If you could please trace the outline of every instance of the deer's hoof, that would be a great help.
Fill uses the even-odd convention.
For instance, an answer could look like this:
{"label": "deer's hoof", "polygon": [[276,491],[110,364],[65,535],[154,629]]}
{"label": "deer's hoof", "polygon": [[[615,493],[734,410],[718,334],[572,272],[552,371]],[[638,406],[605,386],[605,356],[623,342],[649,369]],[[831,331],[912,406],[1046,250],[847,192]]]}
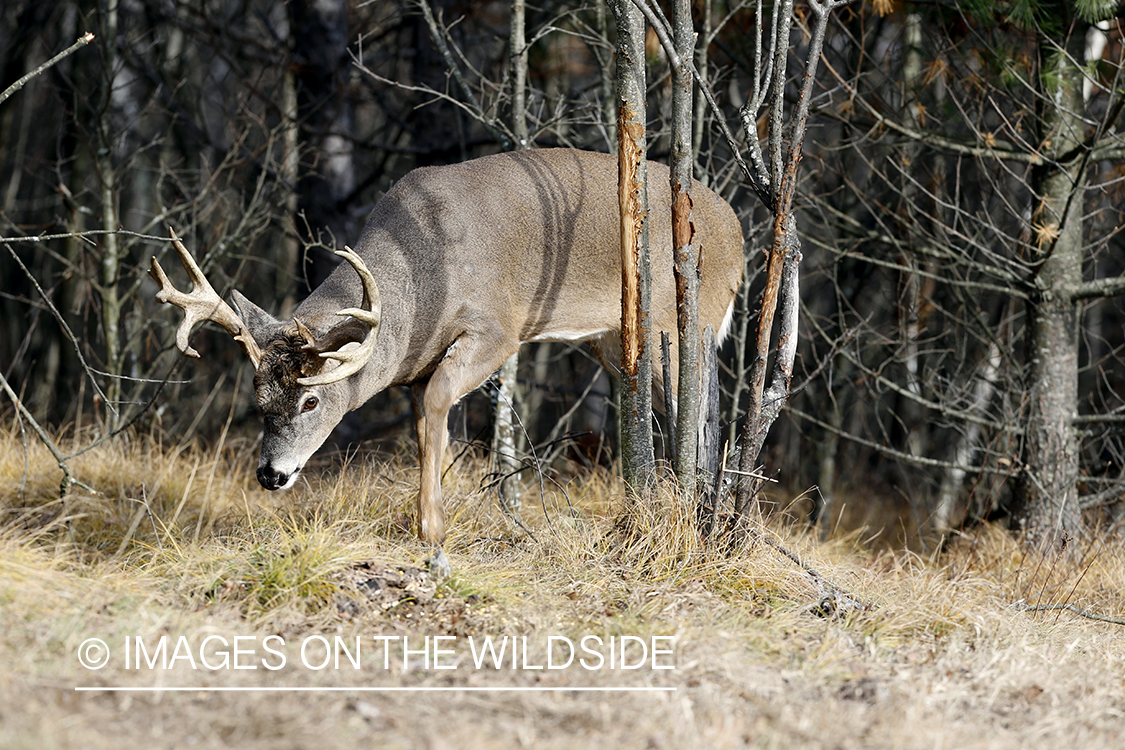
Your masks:
{"label": "deer's hoof", "polygon": [[439,548],[435,550],[430,557],[426,559],[425,563],[430,574],[436,581],[441,581],[450,577],[452,573],[451,566],[448,559],[443,550]]}

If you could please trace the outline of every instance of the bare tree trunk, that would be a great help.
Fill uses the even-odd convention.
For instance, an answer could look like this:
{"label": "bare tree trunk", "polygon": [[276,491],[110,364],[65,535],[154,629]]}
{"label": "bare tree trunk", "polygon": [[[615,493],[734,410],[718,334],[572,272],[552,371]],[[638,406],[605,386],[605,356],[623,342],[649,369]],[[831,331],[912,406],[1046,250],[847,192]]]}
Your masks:
{"label": "bare tree trunk", "polygon": [[737,446],[739,418],[742,414],[741,405],[743,394],[746,389],[746,377],[747,369],[746,361],[752,316],[750,291],[752,278],[747,269],[748,263],[744,258],[744,275],[741,288],[736,296],[736,309],[731,335],[733,340],[734,356],[733,369],[736,377],[731,396],[730,410],[727,421],[728,427],[727,443],[731,446]]}
{"label": "bare tree trunk", "polygon": [[100,104],[97,130],[96,159],[99,181],[103,229],[110,232],[103,236],[98,278],[101,308],[101,319],[105,344],[105,369],[107,373],[105,414],[108,431],[114,431],[119,425],[120,413],[118,406],[121,400],[121,378],[123,363],[121,344],[122,336],[120,328],[122,308],[118,285],[120,272],[124,260],[118,236],[112,233],[118,229],[116,174],[113,143],[115,129],[112,120],[115,71],[117,64],[116,48],[118,29],[118,0],[108,0],[103,17],[103,33],[100,40],[103,56],[103,76],[104,96]]}
{"label": "bare tree trunk", "polygon": [[687,495],[694,496],[696,492],[697,440],[699,429],[700,393],[700,342],[698,300],[700,273],[698,253],[694,240],[691,192],[694,162],[692,148],[692,101],[693,83],[690,68],[694,38],[690,0],[675,0],[673,20],[673,34],[680,65],[672,69],[672,134],[670,176],[672,204],[672,235],[677,302],[679,373],[677,399],[675,470],[681,489]]}
{"label": "bare tree trunk", "polygon": [[[751,370],[750,405],[742,431],[740,465],[742,485],[736,500],[736,515],[745,516],[749,509],[749,498],[757,492],[759,480],[748,481],[764,443],[766,435],[787,400],[796,348],[799,305],[799,265],[802,259],[795,217],[791,212],[778,212],[774,222],[774,240],[767,267],[767,286],[763,294],[756,340],[757,354]],[[773,320],[778,307],[782,310],[779,320],[779,341],[769,388],[763,388]]]}
{"label": "bare tree trunk", "polygon": [[512,0],[509,43],[509,53],[511,57],[512,92],[512,131],[516,138],[515,150],[524,150],[531,148],[526,117],[526,85],[528,62],[528,51],[525,37],[526,7],[525,0]]}
{"label": "bare tree trunk", "polygon": [[645,28],[642,13],[628,0],[612,0],[611,5],[617,24],[617,122],[619,174],[618,201],[620,216],[622,267],[622,305],[621,446],[623,475],[631,490],[644,496],[655,483],[655,466],[651,420],[652,382],[650,307],[650,274],[648,232],[645,217],[648,211],[645,130],[646,113]]}
{"label": "bare tree trunk", "polygon": [[[710,185],[710,176],[699,162],[701,152],[706,121],[705,115],[707,107],[706,95],[700,90],[696,92],[692,126],[692,151],[695,162],[695,175],[705,185]],[[695,46],[695,63],[701,82],[701,86],[706,86],[708,82],[708,55],[713,25],[712,14],[713,0],[701,0],[702,10],[700,37],[701,43]]]}
{"label": "bare tree trunk", "polygon": [[[306,240],[312,243],[323,241],[337,249],[357,235],[357,219],[348,212],[348,200],[355,188],[353,149],[354,114],[346,83],[350,69],[347,47],[349,41],[348,20],[348,3],[344,0],[299,0],[289,4],[297,78],[298,111],[307,151],[319,155],[318,163],[302,174],[298,184],[299,209],[308,225]],[[315,288],[338,263],[338,258],[320,249],[307,257],[302,276],[307,276],[309,289]]]}
{"label": "bare tree trunk", "polygon": [[719,501],[721,487],[715,483],[720,471],[720,443],[721,437],[717,350],[714,330],[709,324],[702,334],[700,371],[702,386],[700,392],[700,416],[698,436],[697,474],[699,482],[698,522],[701,534],[706,537],[712,531],[716,505]]}
{"label": "bare tree trunk", "polygon": [[[912,250],[910,242],[905,242],[901,262],[903,267],[899,275],[899,287],[896,309],[902,344],[901,359],[904,366],[907,392],[916,397],[922,396],[922,356],[919,341],[921,330],[921,307],[923,291],[923,280],[916,270],[920,260]],[[920,89],[923,72],[919,50],[922,35],[921,18],[918,13],[908,13],[903,32],[903,63],[902,72],[904,107],[910,124],[917,127],[919,123],[919,109],[915,100]],[[891,443],[905,446],[911,455],[925,455],[922,432],[922,411],[916,399],[900,393],[893,408],[898,418],[893,423],[894,436]],[[919,162],[920,144],[913,143],[906,145],[902,181],[899,191],[901,198],[900,211],[905,215],[915,215],[914,207],[918,190],[907,167]]]}
{"label": "bare tree trunk", "polygon": [[282,315],[295,308],[296,302],[294,280],[297,276],[301,251],[299,239],[300,233],[298,225],[299,198],[297,190],[297,182],[299,178],[299,139],[297,81],[291,65],[284,74],[282,85],[282,115],[285,121],[282,140],[283,154],[282,176],[288,189],[285,206],[286,218],[284,228],[283,246],[275,283],[275,292],[281,303],[279,310]]}
{"label": "bare tree trunk", "polygon": [[[494,416],[493,451],[500,480],[498,490],[501,503],[510,511],[518,510],[520,503],[518,478],[517,439],[514,422],[515,406],[518,390],[518,375],[519,351],[506,360],[498,373],[498,388]],[[515,149],[521,150],[530,148],[529,136],[526,117],[526,85],[528,54],[525,38],[525,0],[512,0],[509,43],[512,83],[512,131],[515,137]]]}
{"label": "bare tree trunk", "polygon": [[1017,483],[1013,523],[1027,533],[1028,540],[1037,547],[1056,548],[1082,531],[1082,519],[1078,503],[1079,445],[1072,423],[1078,408],[1078,308],[1072,292],[1082,283],[1083,247],[1083,189],[1086,160],[1075,156],[1067,163],[1059,164],[1058,156],[1080,152],[1084,134],[1082,87],[1085,34],[1073,28],[1065,41],[1039,37],[1043,68],[1040,74],[1042,139],[1051,158],[1033,170],[1032,186],[1037,204],[1031,218],[1040,253],[1036,285],[1038,293],[1029,303],[1028,343],[1030,364],[1028,378],[1026,434],[1023,449],[1023,470]]}
{"label": "bare tree trunk", "polygon": [[517,511],[521,505],[518,479],[517,438],[514,416],[516,412],[515,404],[518,387],[517,380],[519,352],[509,357],[501,367],[497,377],[497,394],[494,415],[493,453],[499,481],[497,488],[502,506],[509,511]]}
{"label": "bare tree trunk", "polygon": [[662,364],[664,413],[665,418],[660,424],[664,433],[662,444],[665,448],[667,456],[670,456],[670,463],[674,472],[677,465],[677,443],[676,439],[675,410],[672,381],[670,338],[667,331],[661,331],[661,360]]}

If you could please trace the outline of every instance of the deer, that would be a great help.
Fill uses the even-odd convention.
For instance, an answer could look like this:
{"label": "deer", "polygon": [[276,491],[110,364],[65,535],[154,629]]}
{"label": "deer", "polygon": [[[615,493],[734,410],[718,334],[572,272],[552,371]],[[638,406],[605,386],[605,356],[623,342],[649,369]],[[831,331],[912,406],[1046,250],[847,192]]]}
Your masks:
{"label": "deer", "polygon": [[[427,562],[439,576],[451,571],[443,550],[446,528],[440,479],[448,437],[448,416],[455,403],[483,384],[523,342],[588,341],[611,374],[621,365],[621,263],[616,156],[570,149],[543,149],[501,153],[447,166],[417,168],[405,175],[377,202],[356,245],[337,252],[343,261],[283,322],[233,290],[231,307],[219,296],[173,231],[173,246],[193,285],[191,293],[178,292],[153,256],[150,273],[160,286],[155,300],[181,307],[186,315],[176,331],[176,346],[185,356],[199,357],[188,341],[197,323],[214,321],[237,341],[255,368],[254,394],[264,422],[257,479],[267,491],[292,488],[306,463],[347,413],[391,386],[410,386],[413,402],[420,476],[415,525],[419,538],[434,552]],[[696,181],[692,189],[692,222],[700,253],[699,326],[712,326],[721,341],[728,328],[743,272],[743,240],[740,222],[726,200]],[[677,300],[672,265],[670,210],[650,210],[647,216],[652,261],[651,324],[655,331],[676,331]],[[648,162],[649,198],[651,206],[671,206],[667,166]],[[654,403],[662,404],[662,367],[653,366]]]}

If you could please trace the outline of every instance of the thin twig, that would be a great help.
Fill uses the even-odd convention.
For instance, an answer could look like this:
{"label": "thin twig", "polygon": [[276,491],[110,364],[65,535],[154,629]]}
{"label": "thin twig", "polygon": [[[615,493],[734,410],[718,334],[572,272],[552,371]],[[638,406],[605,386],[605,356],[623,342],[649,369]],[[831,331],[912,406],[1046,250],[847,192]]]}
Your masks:
{"label": "thin twig", "polygon": [[13,402],[19,412],[29,423],[47,449],[51,452],[64,476],[60,484],[60,499],[64,496],[71,485],[78,485],[96,495],[96,490],[72,477],[65,458],[54,442],[26,408],[5,377],[0,371],[0,385]]}
{"label": "thin twig", "polygon": [[1125,618],[1119,618],[1096,614],[1079,608],[1072,603],[1060,603],[1029,605],[1022,601],[1009,605],[1012,609],[1029,612],[1067,610],[1077,615],[1088,619],[1120,625],[1125,625]]}
{"label": "thin twig", "polygon": [[88,32],[68,48],[19,79],[0,94],[0,104],[19,90],[32,79],[41,74],[74,52],[92,42],[96,36],[92,33]]}
{"label": "thin twig", "polygon": [[498,124],[494,118],[488,117],[463,76],[453,57],[444,37],[443,30],[435,18],[427,0],[419,0],[419,5],[431,34],[432,39],[446,65],[447,70],[453,77],[464,96],[479,114],[478,119],[498,142],[503,150],[508,151],[512,150],[514,139],[507,130]]}
{"label": "thin twig", "polygon": [[768,178],[749,166],[742,156],[734,136],[726,122],[725,115],[715,99],[709,84],[701,75],[691,59],[681,59],[675,49],[666,20],[662,23],[645,0],[632,0],[633,4],[645,15],[665,51],[671,66],[685,65],[690,71],[715,116],[715,122],[720,128],[737,164],[749,182],[751,188],[768,210],[773,211],[773,202],[768,186]]}
{"label": "thin twig", "polygon": [[762,541],[801,568],[816,583],[821,595],[820,600],[808,610],[825,617],[834,617],[854,611],[866,611],[872,609],[873,605],[861,601],[853,597],[849,592],[830,581],[810,565],[801,560],[799,556],[771,537],[752,528],[748,528],[748,537],[754,541]]}
{"label": "thin twig", "polygon": [[[130,237],[141,240],[145,240],[157,243],[167,243],[171,242],[170,238],[162,235],[154,235],[122,229],[113,230],[109,229],[96,229],[50,234],[6,236],[0,238],[1,243],[34,243],[39,244],[49,241],[64,239],[82,239],[88,241],[90,245],[94,245],[90,238],[108,235],[114,235]],[[203,266],[206,271],[206,262]]]}
{"label": "thin twig", "polygon": [[62,315],[52,302],[49,296],[41,286],[38,281],[7,241],[0,240],[40,295],[51,312],[73,345],[77,357],[81,365],[88,376],[95,391],[109,407],[113,414],[117,414],[117,405],[110,402],[106,395],[94,377],[92,369],[86,361],[82,353],[80,343]]}
{"label": "thin twig", "polygon": [[755,472],[746,472],[731,468],[724,469],[725,473],[738,474],[736,475],[746,476],[768,482],[778,483],[778,480]]}
{"label": "thin twig", "polygon": [[995,474],[1007,476],[1013,473],[1016,469],[997,466],[979,465],[970,465],[913,455],[862,437],[822,421],[788,404],[784,407],[788,413],[820,427],[848,440],[873,449],[887,456],[917,465],[948,469],[958,469],[970,474],[983,473]]}

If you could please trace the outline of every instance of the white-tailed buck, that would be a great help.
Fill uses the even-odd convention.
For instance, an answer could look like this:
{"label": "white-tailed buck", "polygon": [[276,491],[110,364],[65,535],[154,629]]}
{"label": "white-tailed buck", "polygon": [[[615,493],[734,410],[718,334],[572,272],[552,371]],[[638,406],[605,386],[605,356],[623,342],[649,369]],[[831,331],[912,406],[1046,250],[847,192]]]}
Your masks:
{"label": "white-tailed buck", "polygon": [[[482,383],[525,341],[589,341],[610,370],[620,363],[621,279],[616,158],[604,154],[558,149],[503,153],[451,166],[414,169],[377,203],[355,250],[337,253],[346,260],[296,310],[291,320],[279,321],[234,291],[234,310],[217,295],[181,243],[174,245],[195,286],[190,295],[175,290],[154,257],[151,272],[162,287],[156,299],[183,307],[187,315],[177,331],[177,347],[186,355],[199,356],[187,343],[194,324],[206,320],[216,321],[238,340],[256,368],[254,383],[265,426],[257,478],[270,491],[292,486],[305,463],[347,413],[390,385],[412,386],[421,476],[417,515],[420,538],[440,548],[446,534],[440,482],[450,408]],[[701,254],[700,323],[721,330],[728,320],[743,268],[741,227],[729,204],[697,182],[693,188],[693,225]],[[668,172],[665,166],[649,163],[653,331],[676,331],[676,295],[672,272]]]}

